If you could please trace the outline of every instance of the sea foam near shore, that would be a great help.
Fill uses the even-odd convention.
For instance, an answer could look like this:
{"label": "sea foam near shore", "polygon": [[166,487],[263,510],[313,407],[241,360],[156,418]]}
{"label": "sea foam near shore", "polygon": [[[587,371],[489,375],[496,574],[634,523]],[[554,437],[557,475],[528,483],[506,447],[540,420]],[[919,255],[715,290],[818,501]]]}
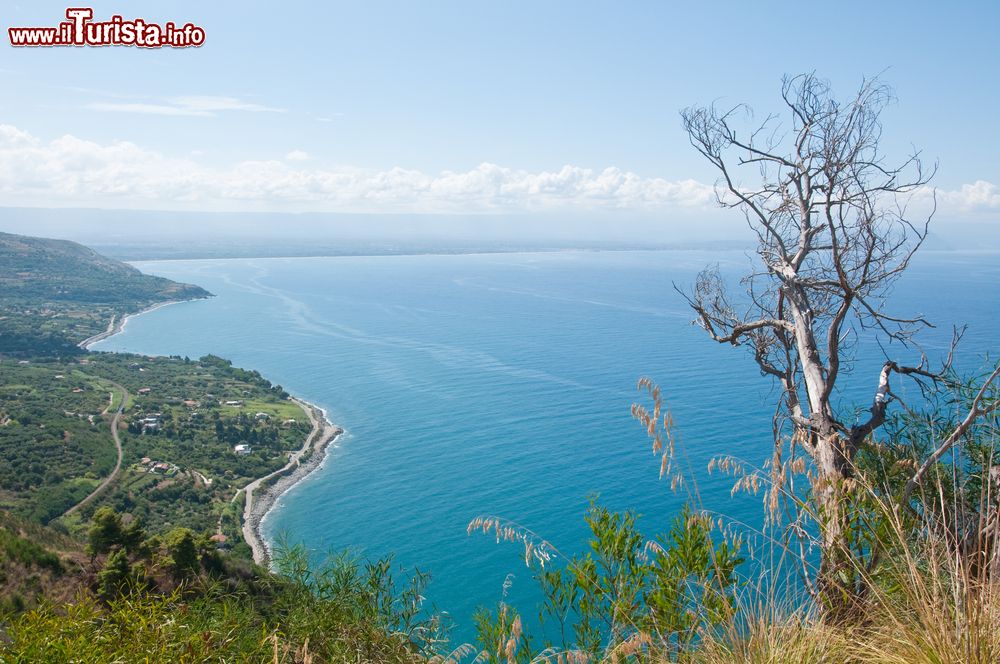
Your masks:
{"label": "sea foam near shore", "polygon": [[328,447],[345,432],[342,428],[330,422],[324,409],[303,400],[292,397],[306,412],[313,426],[302,448],[290,454],[288,463],[282,468],[251,483],[245,489],[243,521],[243,536],[252,550],[255,563],[267,566],[271,561],[271,545],[261,533],[261,524],[281,496],[321,466],[326,457]]}

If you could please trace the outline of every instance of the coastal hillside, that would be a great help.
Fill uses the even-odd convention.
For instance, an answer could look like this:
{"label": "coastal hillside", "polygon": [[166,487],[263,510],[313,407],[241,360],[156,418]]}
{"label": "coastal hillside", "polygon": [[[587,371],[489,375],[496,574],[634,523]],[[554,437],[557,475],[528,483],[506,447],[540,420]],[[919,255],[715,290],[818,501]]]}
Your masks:
{"label": "coastal hillside", "polygon": [[[0,234],[0,661],[154,661],[411,662],[433,645],[438,625],[418,609],[424,581],[399,584],[388,560],[365,563],[341,557],[312,576],[303,549],[264,549],[256,524],[281,489],[316,465],[325,444],[338,433],[317,408],[296,400],[258,373],[212,355],[198,359],[87,352],[82,342],[93,335],[114,330],[122,317],[161,302],[209,296],[202,288],[147,275],[74,243]],[[268,559],[286,574],[274,574],[253,562]]]}
{"label": "coastal hillside", "polygon": [[63,355],[77,353],[77,345],[86,339],[108,329],[113,321],[158,303],[209,297],[210,293],[199,287],[145,274],[127,264],[105,257],[82,245],[67,241],[0,233],[0,354],[35,355]]}
{"label": "coastal hillside", "polygon": [[[311,468],[322,455],[315,453],[340,431],[326,423],[320,411],[295,400],[257,372],[234,367],[228,360],[209,355],[198,359],[84,352],[84,338],[114,331],[125,315],[165,301],[209,296],[205,289],[149,275],[73,242],[0,234],[0,410],[0,509],[33,524],[49,524],[74,537],[85,531],[95,511],[105,505],[128,513],[154,535],[182,525],[214,541],[237,558],[264,560],[267,552],[256,535],[256,521],[268,509],[274,493]],[[244,529],[244,503],[252,525]]]}
{"label": "coastal hillside", "polygon": [[165,300],[209,297],[209,293],[198,286],[182,284],[160,277],[144,274],[132,266],[101,255],[82,245],[69,241],[0,233],[0,286],[5,300],[25,300],[35,304],[53,302],[74,302],[130,306],[139,303],[151,303]]}

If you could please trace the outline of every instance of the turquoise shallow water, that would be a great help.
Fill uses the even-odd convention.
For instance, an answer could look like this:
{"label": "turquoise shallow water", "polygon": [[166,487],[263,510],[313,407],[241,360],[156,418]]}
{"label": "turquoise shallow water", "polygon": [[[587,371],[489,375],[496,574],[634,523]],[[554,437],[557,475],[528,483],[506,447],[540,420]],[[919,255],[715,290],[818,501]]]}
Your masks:
{"label": "turquoise shallow water", "polygon": [[[636,508],[649,532],[664,527],[683,501],[661,481],[644,432],[629,416],[637,378],[647,374],[660,383],[677,423],[683,461],[694,471],[703,504],[739,522],[760,523],[760,498],[730,495],[731,479],[703,472],[710,457],[725,452],[758,464],[768,456],[773,391],[741,349],[717,346],[695,327],[670,282],[690,283],[699,269],[717,261],[726,274],[736,274],[747,262],[743,254],[684,251],[315,258],[155,262],[137,264],[143,271],[204,286],[218,297],[164,308],[131,320],[123,331],[94,349],[195,356],[211,352],[256,369],[291,392],[322,406],[347,432],[319,470],[284,496],[263,524],[266,537],[284,533],[318,554],[347,547],[372,557],[394,552],[399,563],[432,571],[428,600],[455,616],[459,639],[471,635],[469,616],[477,606],[496,603],[508,573],[515,577],[508,599],[526,608],[537,598],[519,547],[465,534],[468,521],[481,513],[506,516],[530,528],[569,553],[581,550],[587,536],[582,517],[592,494],[614,509]],[[922,312],[945,325],[921,335],[932,358],[946,347],[952,321],[969,322],[962,361],[973,368],[996,343],[1000,258],[994,254],[929,254],[921,257],[894,292],[900,313]],[[860,343],[855,375],[845,385],[845,399],[869,400],[881,361],[874,346]]]}

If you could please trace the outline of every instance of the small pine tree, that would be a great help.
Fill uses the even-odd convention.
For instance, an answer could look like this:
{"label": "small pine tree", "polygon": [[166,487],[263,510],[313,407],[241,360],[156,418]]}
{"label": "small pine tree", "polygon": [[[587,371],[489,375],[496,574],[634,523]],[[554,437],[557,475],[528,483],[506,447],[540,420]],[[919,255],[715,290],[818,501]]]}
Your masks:
{"label": "small pine tree", "polygon": [[122,543],[122,533],[123,529],[121,516],[112,508],[104,506],[97,509],[91,520],[91,525],[88,535],[88,542],[87,551],[92,557],[101,554],[108,553],[113,547]]}
{"label": "small pine tree", "polygon": [[130,568],[126,552],[120,549],[116,549],[108,557],[104,566],[97,576],[98,596],[105,601],[110,601],[119,595],[129,586],[130,578]]}
{"label": "small pine tree", "polygon": [[197,573],[199,566],[199,559],[197,549],[192,531],[186,528],[176,528],[166,535],[166,541],[167,551],[171,560],[171,569],[175,578],[179,580],[191,577]]}
{"label": "small pine tree", "polygon": [[120,541],[122,546],[131,554],[141,553],[146,539],[146,534],[141,519],[133,518],[130,523],[122,527],[120,535]]}

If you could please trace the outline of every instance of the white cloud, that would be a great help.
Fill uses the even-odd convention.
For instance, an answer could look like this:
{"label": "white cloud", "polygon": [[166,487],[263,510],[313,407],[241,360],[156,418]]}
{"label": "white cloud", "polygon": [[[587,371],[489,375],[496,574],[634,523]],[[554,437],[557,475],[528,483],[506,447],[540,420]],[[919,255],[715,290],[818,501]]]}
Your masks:
{"label": "white cloud", "polygon": [[281,113],[285,110],[242,101],[234,97],[214,96],[179,96],[153,103],[141,102],[95,102],[84,105],[86,109],[97,111],[181,116],[212,117],[221,112],[230,111],[263,112]]}
{"label": "white cloud", "polygon": [[[716,205],[712,186],[693,180],[670,180],[646,177],[614,167],[597,170],[568,165],[553,171],[532,172],[485,163],[466,171],[445,171],[435,175],[398,167],[382,171],[349,166],[330,169],[309,168],[303,151],[293,150],[282,160],[245,161],[222,167],[203,164],[197,151],[184,158],[167,156],[129,142],[98,143],[67,135],[47,142],[11,125],[0,125],[0,195],[7,204],[43,206],[75,205],[169,209],[239,210],[274,209],[293,211],[450,212],[456,213],[615,209],[633,211],[710,211]],[[995,184],[979,181],[952,191],[937,192],[943,211],[962,212],[1000,209],[1000,190]]]}
{"label": "white cloud", "polygon": [[284,158],[288,161],[305,161],[310,159],[310,156],[306,151],[296,149],[289,152]]}
{"label": "white cloud", "polygon": [[908,200],[907,211],[911,217],[918,218],[929,213],[936,208],[935,219],[946,223],[950,220],[967,221],[983,221],[992,222],[1000,220],[1000,186],[984,180],[977,181],[960,185],[957,189],[944,189],[928,186],[924,186],[913,192],[912,197]]}
{"label": "white cloud", "polygon": [[1000,210],[1000,188],[996,184],[981,180],[977,181],[971,184],[964,184],[956,191],[938,191],[939,200],[949,207],[964,212],[984,212]]}
{"label": "white cloud", "polygon": [[315,169],[300,165],[306,153],[296,150],[285,156],[288,161],[244,161],[222,169],[200,163],[193,152],[188,158],[169,157],[128,142],[103,144],[68,136],[45,142],[13,126],[0,125],[0,192],[7,200],[29,205],[78,204],[114,207],[134,205],[166,208],[189,207],[212,209],[268,209],[276,207],[293,210],[350,211],[464,212],[612,208],[627,209],[711,205],[712,187],[689,180],[676,182],[639,176],[613,167],[598,171],[572,166],[535,173],[484,163],[466,172],[446,171],[436,175],[396,167],[383,171],[353,167]]}

